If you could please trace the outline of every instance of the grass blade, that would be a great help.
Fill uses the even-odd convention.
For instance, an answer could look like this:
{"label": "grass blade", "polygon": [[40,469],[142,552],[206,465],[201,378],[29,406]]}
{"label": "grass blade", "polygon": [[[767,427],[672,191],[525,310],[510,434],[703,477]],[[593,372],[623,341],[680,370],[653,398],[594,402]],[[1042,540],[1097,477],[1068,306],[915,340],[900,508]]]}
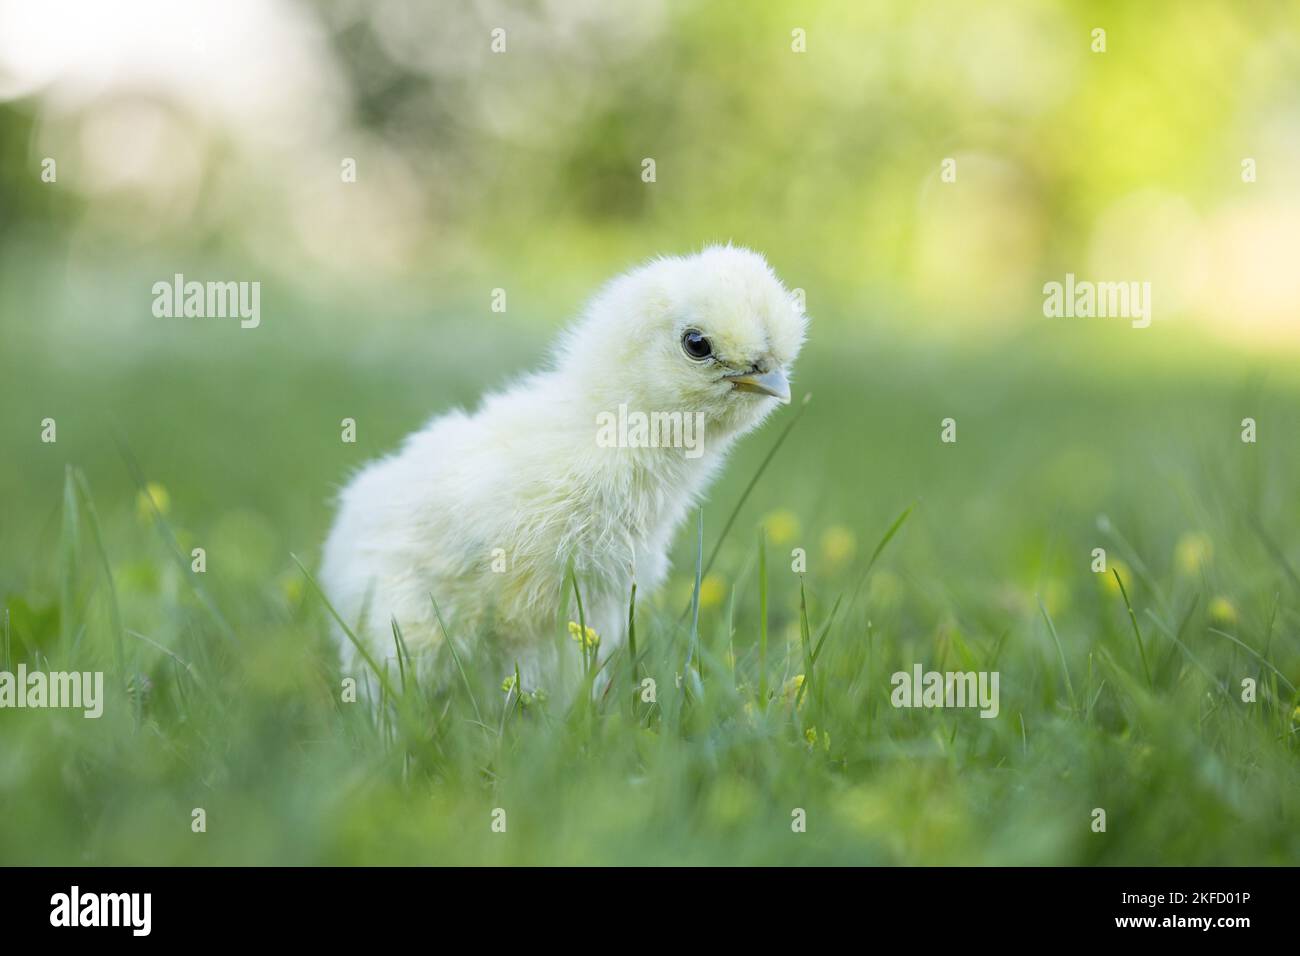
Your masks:
{"label": "grass blade", "polygon": [[388,679],[386,671],[381,668],[364,644],[342,618],[330,601],[314,577],[295,553],[289,553],[291,557],[326,608],[363,660],[375,675],[381,686],[388,695],[396,699],[399,695],[395,694]]}
{"label": "grass blade", "polygon": [[[74,471],[75,479],[80,496],[82,506],[85,510],[89,529],[106,577],[110,606],[110,615],[114,645],[120,680],[125,691],[128,687],[129,681],[127,673],[125,643],[124,639],[125,633],[111,564],[103,540],[97,513],[85,477],[78,471]],[[137,710],[140,702],[137,694]]]}
{"label": "grass blade", "polygon": [[806,596],[803,575],[800,574],[800,603],[799,610],[800,640],[804,658],[805,675],[796,697],[796,708],[801,701],[807,688],[813,684],[815,663],[808,620]]}
{"label": "grass blade", "polygon": [[636,687],[639,683],[639,661],[636,640],[635,611],[637,586],[635,580],[632,583],[628,609],[628,644],[632,676],[634,703],[636,698]]}
{"label": "grass blade", "polygon": [[[803,416],[811,400],[811,393],[807,393],[804,397],[797,412],[786,425],[750,480],[723,526],[720,534],[703,566],[703,575],[711,570],[720,550],[746,501],[770,463],[795,426]],[[683,613],[683,617],[690,612],[689,606]]]}
{"label": "grass blade", "polygon": [[1120,588],[1123,599],[1128,612],[1136,640],[1143,668],[1149,687],[1153,687],[1152,677],[1148,664],[1137,619],[1128,596],[1123,582],[1117,570],[1112,567],[1112,572]]}
{"label": "grass blade", "polygon": [[456,647],[454,639],[443,618],[440,608],[431,592],[429,596],[446,643],[449,648],[468,694],[478,722],[490,731],[490,727],[483,723],[482,715],[471,684]]}
{"label": "grass blade", "polygon": [[579,642],[582,655],[584,676],[589,676],[591,669],[591,652],[588,646],[587,633],[585,621],[585,612],[572,559],[568,566],[570,580],[577,606],[580,632]]}
{"label": "grass blade", "polygon": [[223,636],[233,644],[238,644],[238,636],[207,591],[199,582],[199,577],[191,571],[191,558],[182,550],[170,524],[158,508],[148,489],[148,484],[142,471],[126,443],[114,428],[112,433],[115,444],[125,463],[138,492],[148,504],[153,519],[152,524],[157,530],[182,571],[182,578],[216,623]]}
{"label": "grass blade", "polygon": [[812,659],[814,663],[820,658],[821,651],[842,602],[843,594],[837,597],[827,621],[823,626],[815,643],[812,655]]}
{"label": "grass blade", "polygon": [[74,614],[74,587],[80,543],[79,512],[76,497],[76,485],[73,466],[67,465],[65,471],[65,479],[63,497],[63,512],[60,539],[61,560],[60,565],[60,642],[63,653],[67,655],[72,645],[72,630]]}
{"label": "grass blade", "polygon": [[759,651],[759,700],[762,705],[766,705],[768,692],[767,687],[768,610],[767,573],[765,535],[760,527],[758,534],[758,564],[759,586],[760,622]]}
{"label": "grass blade", "polygon": [[407,671],[405,657],[405,647],[399,624],[394,615],[390,621],[398,663],[400,680],[403,694],[407,692]]}
{"label": "grass blade", "polygon": [[887,530],[876,546],[854,590],[849,606],[853,606],[874,565],[886,547],[899,531],[916,506],[914,503],[903,510]]}
{"label": "grass blade", "polygon": [[695,649],[699,639],[699,622],[700,598],[703,576],[703,509],[699,509],[697,520],[697,557],[694,583],[691,601],[691,627],[684,670],[689,670],[692,660],[695,660],[699,676],[703,678],[702,666]]}
{"label": "grass blade", "polygon": [[1273,665],[1269,660],[1239,639],[1221,630],[1211,627],[1209,632],[1225,638],[1244,650],[1261,663],[1270,669],[1288,688],[1294,694],[1297,690],[1296,686],[1289,681],[1284,674]]}
{"label": "grass blade", "polygon": [[1038,606],[1056,646],[1065,680],[1072,713],[1078,710],[1077,703],[1062,643],[1053,621],[1040,597],[1038,601]]}

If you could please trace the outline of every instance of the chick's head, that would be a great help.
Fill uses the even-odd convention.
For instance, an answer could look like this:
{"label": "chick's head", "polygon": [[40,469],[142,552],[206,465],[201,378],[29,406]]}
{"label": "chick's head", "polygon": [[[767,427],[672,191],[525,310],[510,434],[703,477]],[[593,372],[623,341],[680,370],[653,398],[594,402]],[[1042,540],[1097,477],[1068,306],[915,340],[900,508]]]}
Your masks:
{"label": "chick's head", "polygon": [[695,255],[657,259],[613,281],[590,305],[586,319],[573,330],[564,347],[566,363],[572,371],[586,370],[593,388],[610,408],[625,402],[630,410],[701,413],[715,430],[742,431],[757,424],[780,403],[790,401],[789,374],[805,337],[807,320],[790,293],[759,254],[734,246],[712,246]]}

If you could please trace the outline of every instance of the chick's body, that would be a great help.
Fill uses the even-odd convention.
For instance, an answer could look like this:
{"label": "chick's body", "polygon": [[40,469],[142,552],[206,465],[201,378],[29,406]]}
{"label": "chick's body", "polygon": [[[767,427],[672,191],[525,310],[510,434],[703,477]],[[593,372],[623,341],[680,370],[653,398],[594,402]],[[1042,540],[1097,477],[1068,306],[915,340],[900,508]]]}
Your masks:
{"label": "chick's body", "polygon": [[[713,247],[693,257],[657,260],[617,279],[600,293],[562,341],[551,369],[525,377],[507,390],[487,396],[474,414],[449,411],[409,437],[398,452],[365,466],[342,492],[339,513],[325,548],[321,579],[332,604],[380,659],[394,654],[393,619],[413,654],[436,647],[442,637],[431,595],[454,635],[488,642],[522,664],[534,682],[552,670],[558,630],[569,611],[568,566],[578,575],[587,620],[600,634],[602,655],[622,640],[630,585],[647,595],[661,584],[668,570],[667,554],[674,532],[717,471],[733,441],[788,396],[783,371],[802,343],[804,320],[760,256],[733,247]],[[618,413],[621,404],[628,411],[679,413],[702,425],[701,447],[617,447],[598,440],[598,421]],[[699,340],[705,340],[711,355],[701,359]]]}

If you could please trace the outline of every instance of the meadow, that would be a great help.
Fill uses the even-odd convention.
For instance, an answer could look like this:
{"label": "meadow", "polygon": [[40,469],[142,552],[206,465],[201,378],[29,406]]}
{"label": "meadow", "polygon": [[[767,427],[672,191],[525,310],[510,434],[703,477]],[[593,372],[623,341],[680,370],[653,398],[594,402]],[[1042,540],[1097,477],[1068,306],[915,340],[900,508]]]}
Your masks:
{"label": "meadow", "polygon": [[[429,416],[536,362],[547,336],[535,326],[455,322],[420,325],[374,335],[354,323],[353,348],[306,306],[248,332],[176,318],[139,352],[91,360],[16,334],[0,358],[3,393],[0,553],[5,665],[104,671],[108,695],[102,719],[51,709],[0,712],[0,859],[9,864],[1294,864],[1299,858],[1300,552],[1295,365],[1200,342],[1180,327],[1053,319],[977,343],[874,332],[866,315],[817,316],[795,379],[795,401],[740,445],[695,524],[679,534],[670,586],[635,600],[636,661],[621,652],[608,665],[608,689],[575,697],[512,684],[511,668],[455,627],[454,678],[435,684],[390,670],[383,706],[345,702],[326,609],[311,580],[336,488],[364,459],[383,452]],[[999,672],[1000,712],[892,707],[891,674],[924,670]],[[340,442],[342,417],[357,419],[357,444]],[[57,420],[57,442],[40,441],[44,417]],[[581,650],[568,633],[556,633],[580,667]],[[1257,441],[1241,441],[1245,417],[1257,420]],[[956,442],[940,441],[943,419],[956,421]],[[192,572],[191,549],[202,546],[207,569]]]}
{"label": "meadow", "polygon": [[[0,707],[0,864],[1297,864],[1300,860],[1300,273],[1299,6],[1202,1],[693,2],[84,3],[0,5],[0,668],[104,673],[104,713]],[[314,577],[337,491],[353,471],[434,416],[538,365],[556,331],[603,281],[648,258],[732,240],[762,253],[812,317],[790,404],[742,442],[674,544],[672,576],[660,593],[629,594],[637,650],[613,656],[587,694],[518,684],[512,663],[454,621],[434,681],[406,666],[397,637],[380,704],[350,697]],[[896,678],[916,671],[998,676],[998,708],[895,707]],[[183,304],[150,301],[178,277],[257,293],[257,320],[186,318]],[[563,622],[553,636],[576,675],[590,658]]]}

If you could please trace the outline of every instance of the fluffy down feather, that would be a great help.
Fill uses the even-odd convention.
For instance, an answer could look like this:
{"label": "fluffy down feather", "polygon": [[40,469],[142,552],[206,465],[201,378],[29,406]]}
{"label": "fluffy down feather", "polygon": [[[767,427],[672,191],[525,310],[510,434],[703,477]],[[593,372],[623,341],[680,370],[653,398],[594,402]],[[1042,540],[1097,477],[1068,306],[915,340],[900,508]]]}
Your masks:
{"label": "fluffy down feather", "polygon": [[[321,579],[332,604],[382,660],[393,655],[392,619],[396,620],[413,655],[436,648],[442,637],[429,595],[435,596],[452,633],[483,650],[495,649],[505,660],[518,659],[533,686],[553,676],[561,629],[570,612],[565,576],[570,560],[579,578],[588,622],[600,632],[602,658],[622,641],[631,582],[647,597],[665,580],[671,538],[720,468],[734,439],[758,425],[789,393],[782,386],[805,337],[806,319],[760,255],[733,246],[713,246],[696,255],[656,259],[609,282],[561,338],[549,368],[524,377],[503,391],[485,396],[476,412],[449,411],[408,437],[398,452],[367,464],[341,492],[338,514],[324,549]],[[703,425],[702,454],[680,447],[605,447],[597,440],[601,414],[617,415],[621,404],[630,412],[698,414]],[[356,669],[350,643],[344,640],[345,660]],[[710,355],[700,358],[702,337]]]}

